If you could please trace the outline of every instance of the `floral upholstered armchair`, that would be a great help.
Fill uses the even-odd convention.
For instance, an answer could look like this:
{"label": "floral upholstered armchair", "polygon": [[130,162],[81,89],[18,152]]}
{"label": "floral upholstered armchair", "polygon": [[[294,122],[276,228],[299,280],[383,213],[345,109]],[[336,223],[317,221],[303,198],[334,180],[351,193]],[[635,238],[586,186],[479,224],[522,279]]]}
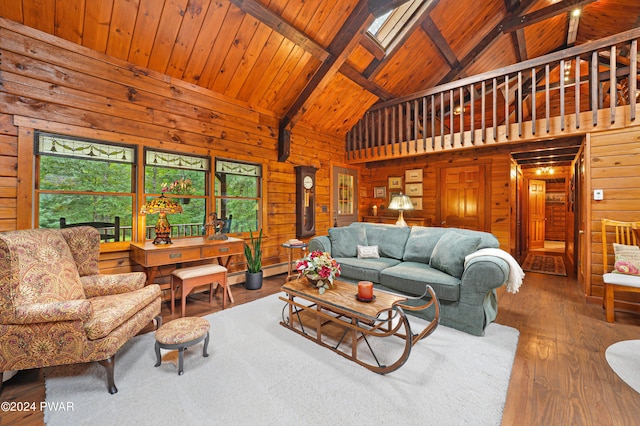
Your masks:
{"label": "floral upholstered armchair", "polygon": [[34,229],[0,233],[0,372],[93,361],[97,361],[106,367],[109,393],[118,392],[114,382],[114,369],[115,355],[121,346],[153,320],[160,326],[160,290],[158,285],[145,286],[146,274],[139,272],[109,275],[100,274],[98,268],[100,237],[97,229],[89,227],[59,229]]}

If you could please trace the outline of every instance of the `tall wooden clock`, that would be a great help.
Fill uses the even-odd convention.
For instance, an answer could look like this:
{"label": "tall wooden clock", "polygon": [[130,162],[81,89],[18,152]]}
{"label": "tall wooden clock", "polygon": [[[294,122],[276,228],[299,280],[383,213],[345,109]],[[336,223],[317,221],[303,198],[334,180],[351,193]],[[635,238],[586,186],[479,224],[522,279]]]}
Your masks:
{"label": "tall wooden clock", "polygon": [[296,238],[303,238],[315,235],[315,231],[316,179],[315,175],[317,169],[309,166],[295,166],[296,182]]}

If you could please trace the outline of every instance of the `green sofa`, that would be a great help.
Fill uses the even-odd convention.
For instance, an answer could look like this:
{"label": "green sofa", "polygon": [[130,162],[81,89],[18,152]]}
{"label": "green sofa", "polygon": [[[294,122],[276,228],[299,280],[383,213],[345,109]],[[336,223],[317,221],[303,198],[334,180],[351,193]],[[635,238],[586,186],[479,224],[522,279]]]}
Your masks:
{"label": "green sofa", "polygon": [[[318,250],[331,253],[341,266],[342,272],[340,280],[353,283],[364,280],[373,282],[375,288],[412,296],[422,296],[425,291],[425,284],[429,284],[434,290],[440,302],[440,324],[474,335],[482,335],[486,326],[494,320],[497,314],[497,299],[495,289],[506,283],[509,276],[509,264],[499,257],[483,255],[471,258],[465,266],[465,257],[479,249],[500,247],[497,238],[489,233],[463,229],[414,226],[410,228],[391,225],[356,222],[344,227],[330,228],[327,236],[312,237],[308,250]],[[429,320],[433,319],[434,307],[422,311],[408,312]],[[409,304],[423,304],[419,300],[409,300]]]}

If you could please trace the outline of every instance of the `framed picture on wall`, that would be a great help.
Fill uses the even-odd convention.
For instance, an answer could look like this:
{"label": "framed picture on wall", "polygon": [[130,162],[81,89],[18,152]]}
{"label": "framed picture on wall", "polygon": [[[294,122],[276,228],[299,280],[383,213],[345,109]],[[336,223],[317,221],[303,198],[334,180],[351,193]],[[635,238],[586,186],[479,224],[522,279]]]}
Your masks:
{"label": "framed picture on wall", "polygon": [[378,187],[374,187],[374,198],[386,198],[386,187],[382,186]]}
{"label": "framed picture on wall", "polygon": [[388,203],[389,204],[390,204],[394,197],[402,195],[401,194],[401,192],[397,191],[399,192],[389,192]]}
{"label": "framed picture on wall", "polygon": [[423,170],[421,169],[415,169],[411,170],[406,170],[405,173],[405,182],[407,183],[418,182],[422,182],[423,180]]}
{"label": "framed picture on wall", "polygon": [[388,180],[388,185],[389,189],[402,189],[402,178],[401,176],[399,177],[389,177]]}
{"label": "framed picture on wall", "polygon": [[421,210],[423,209],[422,202],[422,198],[420,197],[412,197],[411,200],[415,210]]}
{"label": "framed picture on wall", "polygon": [[422,183],[408,183],[406,184],[405,185],[405,194],[409,196],[409,197],[422,196],[423,194],[423,188]]}

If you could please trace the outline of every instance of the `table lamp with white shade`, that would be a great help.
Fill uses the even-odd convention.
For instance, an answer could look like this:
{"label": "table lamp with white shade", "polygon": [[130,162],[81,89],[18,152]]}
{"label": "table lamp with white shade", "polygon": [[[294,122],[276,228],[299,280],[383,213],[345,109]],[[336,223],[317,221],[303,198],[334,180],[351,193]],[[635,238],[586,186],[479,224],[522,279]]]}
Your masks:
{"label": "table lamp with white shade", "polygon": [[393,197],[387,209],[394,210],[398,210],[399,214],[398,219],[396,223],[397,226],[408,226],[403,216],[403,210],[413,210],[414,207],[409,196],[401,194]]}

